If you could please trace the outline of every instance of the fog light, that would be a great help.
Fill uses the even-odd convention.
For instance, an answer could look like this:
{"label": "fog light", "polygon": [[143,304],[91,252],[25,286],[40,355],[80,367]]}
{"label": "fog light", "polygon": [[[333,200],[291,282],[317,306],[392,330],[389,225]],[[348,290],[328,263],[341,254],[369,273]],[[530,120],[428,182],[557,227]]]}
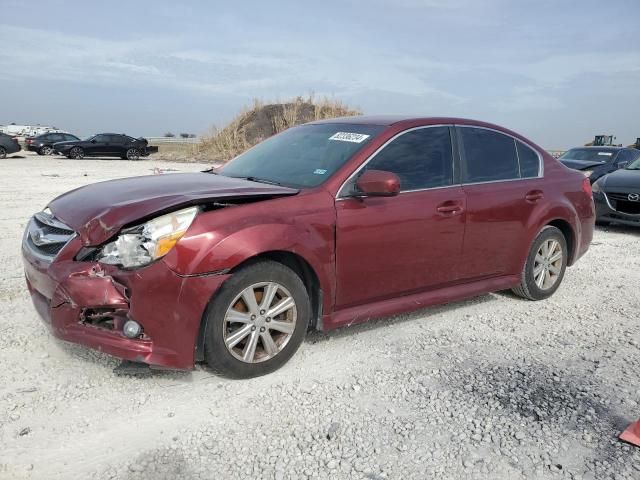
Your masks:
{"label": "fog light", "polygon": [[142,332],[142,328],[140,324],[133,320],[129,320],[124,323],[123,329],[123,333],[126,337],[131,338],[135,338],[139,336]]}

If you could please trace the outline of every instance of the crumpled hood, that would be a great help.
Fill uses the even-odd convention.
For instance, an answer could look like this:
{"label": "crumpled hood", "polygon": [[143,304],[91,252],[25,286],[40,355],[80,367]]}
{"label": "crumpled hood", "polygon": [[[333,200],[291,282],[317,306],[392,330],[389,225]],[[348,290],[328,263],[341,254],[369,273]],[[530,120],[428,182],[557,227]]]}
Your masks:
{"label": "crumpled hood", "polygon": [[640,170],[635,170],[621,169],[609,174],[603,178],[604,187],[607,191],[627,193],[640,192]]}
{"label": "crumpled hood", "polygon": [[54,215],[78,233],[82,242],[86,246],[100,244],[118,232],[122,227],[145,220],[153,216],[183,207],[215,201],[260,197],[270,198],[275,196],[294,195],[300,191],[290,188],[265,184],[207,173],[183,173],[134,177],[91,184],[68,192],[51,201],[48,206]]}
{"label": "crumpled hood", "polygon": [[590,161],[574,160],[568,160],[560,159],[560,162],[564,164],[567,167],[576,170],[580,170],[593,169],[591,168],[605,165],[601,162]]}

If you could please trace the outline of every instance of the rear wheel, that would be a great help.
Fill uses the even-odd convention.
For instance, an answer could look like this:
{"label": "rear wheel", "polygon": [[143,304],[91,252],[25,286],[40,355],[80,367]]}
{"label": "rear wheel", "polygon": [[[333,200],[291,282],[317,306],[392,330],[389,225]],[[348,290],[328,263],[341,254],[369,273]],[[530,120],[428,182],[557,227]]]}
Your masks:
{"label": "rear wheel", "polygon": [[6,151],[6,149],[4,147],[0,146],[0,159],[5,159],[7,154]]}
{"label": "rear wheel", "polygon": [[311,315],[310,301],[302,280],[288,267],[274,261],[260,261],[239,270],[225,283],[215,295],[207,311],[205,339],[205,358],[211,369],[220,374],[234,378],[250,378],[270,373],[284,365],[298,349],[304,338]]}
{"label": "rear wheel", "polygon": [[38,153],[42,155],[49,155],[53,154],[53,148],[50,146],[45,145],[40,149]]}
{"label": "rear wheel", "polygon": [[546,226],[540,232],[532,244],[525,266],[521,275],[521,282],[519,286],[513,289],[513,292],[522,297],[531,300],[541,300],[549,297],[559,288],[565,272],[568,258],[568,252],[566,240],[563,234],[558,228],[551,226]]}
{"label": "rear wheel", "polygon": [[76,159],[83,159],[85,155],[84,150],[80,147],[73,147],[70,152],[69,154],[69,158]]}
{"label": "rear wheel", "polygon": [[138,160],[140,157],[140,153],[138,149],[134,148],[131,148],[127,150],[126,154],[126,158],[130,160]]}

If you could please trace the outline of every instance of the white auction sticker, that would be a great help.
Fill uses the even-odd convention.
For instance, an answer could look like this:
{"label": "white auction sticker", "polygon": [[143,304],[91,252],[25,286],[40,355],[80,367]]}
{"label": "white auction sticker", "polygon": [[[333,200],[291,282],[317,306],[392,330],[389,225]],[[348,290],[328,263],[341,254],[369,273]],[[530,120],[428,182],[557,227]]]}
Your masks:
{"label": "white auction sticker", "polygon": [[357,143],[361,143],[371,135],[357,133],[345,132],[337,132],[328,139],[330,140],[343,141]]}
{"label": "white auction sticker", "polygon": [[598,155],[607,156],[612,156],[612,153],[610,152],[598,152]]}

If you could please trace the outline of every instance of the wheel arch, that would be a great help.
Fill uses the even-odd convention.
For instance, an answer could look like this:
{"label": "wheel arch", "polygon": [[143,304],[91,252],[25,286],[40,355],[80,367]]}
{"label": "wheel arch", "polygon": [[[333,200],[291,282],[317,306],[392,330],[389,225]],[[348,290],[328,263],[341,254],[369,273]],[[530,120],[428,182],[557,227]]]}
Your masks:
{"label": "wheel arch", "polygon": [[576,236],[572,226],[567,220],[558,218],[548,222],[546,226],[552,226],[558,228],[562,233],[565,238],[567,245],[568,250],[568,254],[567,265],[569,266],[573,264],[575,259],[576,245]]}
{"label": "wheel arch", "polygon": [[[240,269],[245,268],[262,260],[270,260],[286,266],[292,270],[302,281],[308,293],[312,310],[312,316],[308,329],[322,329],[323,295],[323,290],[318,275],[312,266],[305,258],[298,254],[291,251],[281,250],[269,250],[249,257],[230,269],[228,273],[232,274]],[[208,306],[204,312],[201,321],[196,340],[195,351],[195,361],[199,362],[204,360],[204,350],[205,336],[208,313]],[[210,304],[216,294],[209,301]]]}

